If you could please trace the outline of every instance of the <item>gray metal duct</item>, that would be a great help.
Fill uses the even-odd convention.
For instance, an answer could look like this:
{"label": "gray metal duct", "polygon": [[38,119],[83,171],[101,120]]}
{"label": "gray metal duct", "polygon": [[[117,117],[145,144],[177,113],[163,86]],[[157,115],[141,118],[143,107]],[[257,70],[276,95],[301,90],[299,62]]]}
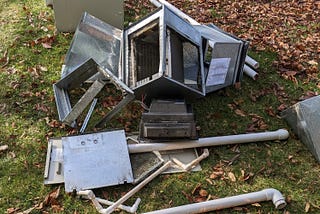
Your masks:
{"label": "gray metal duct", "polygon": [[320,162],[320,133],[319,129],[320,125],[320,96],[316,96],[300,102],[299,102],[282,112],[281,116],[284,118],[293,130],[294,132],[308,148],[318,161]]}
{"label": "gray metal duct", "polygon": [[85,12],[82,16],[79,24],[77,28],[70,46],[65,58],[65,66],[62,72],[62,78],[68,74],[81,64],[91,58],[97,62],[101,66],[111,71],[115,76],[119,77],[120,52],[121,48],[122,31],[104,22]]}
{"label": "gray metal duct", "polygon": [[165,6],[163,6],[143,19],[129,26],[124,32],[124,65],[123,67],[124,81],[134,92],[137,98],[143,97],[147,97],[148,99],[166,97],[180,98],[200,97],[205,95],[205,91],[202,48],[202,38],[200,32],[195,29],[192,25],[173,12]]}

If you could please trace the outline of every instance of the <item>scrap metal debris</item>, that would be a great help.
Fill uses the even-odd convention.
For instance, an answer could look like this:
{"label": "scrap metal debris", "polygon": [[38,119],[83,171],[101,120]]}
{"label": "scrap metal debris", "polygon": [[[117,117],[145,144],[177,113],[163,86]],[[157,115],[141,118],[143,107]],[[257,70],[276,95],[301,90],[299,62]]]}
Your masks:
{"label": "scrap metal debris", "polygon": [[287,122],[291,127],[295,133],[307,147],[317,160],[320,162],[320,134],[319,130],[320,124],[320,96],[317,96],[310,98],[303,101],[299,102],[283,111],[281,115]]}
{"label": "scrap metal debris", "polygon": [[[259,133],[198,139],[193,112],[187,102],[223,88],[240,83],[244,72],[255,79],[258,75],[253,69],[258,68],[258,63],[246,55],[249,43],[223,31],[213,24],[207,26],[200,24],[164,0],[155,1],[151,1],[159,8],[147,16],[122,31],[98,19],[86,12],[82,16],[67,54],[62,70],[61,79],[53,86],[59,117],[62,122],[74,127],[78,124],[80,116],[91,105],[80,130],[81,135],[58,138],[49,140],[45,172],[45,184],[64,183],[66,192],[75,192],[79,195],[91,200],[98,211],[105,214],[111,213],[118,208],[131,213],[136,213],[140,198],[131,208],[122,204],[157,176],[163,173],[194,171],[201,170],[199,162],[209,156],[209,150],[205,148],[199,157],[195,148],[231,144],[285,139],[289,136],[287,130]],[[96,132],[88,134],[83,134],[98,101],[97,95],[111,83],[121,92],[123,99],[96,124],[95,128],[103,128],[108,121],[132,100],[137,99],[144,107],[150,105],[147,112],[143,113],[140,124],[139,136],[135,139],[126,137],[124,130]],[[117,201],[113,202],[96,197],[91,189],[111,186],[130,182],[137,185]],[[80,87],[82,91],[85,84],[90,85],[79,100],[72,106],[73,91]],[[270,198],[252,193],[254,197],[263,197],[259,200],[270,200]],[[286,205],[282,201],[275,204],[278,209]],[[278,195],[274,190],[267,193]],[[132,143],[128,143],[129,139],[134,139]],[[106,209],[101,205],[109,205]],[[230,206],[236,205],[229,202]]]}

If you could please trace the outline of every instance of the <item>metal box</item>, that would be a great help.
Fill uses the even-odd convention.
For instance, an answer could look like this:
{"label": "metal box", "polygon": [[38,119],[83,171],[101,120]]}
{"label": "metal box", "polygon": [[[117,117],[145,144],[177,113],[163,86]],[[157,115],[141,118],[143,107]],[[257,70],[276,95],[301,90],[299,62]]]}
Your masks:
{"label": "metal box", "polygon": [[241,79],[248,43],[224,32],[215,26],[193,25],[164,5],[141,20],[131,25],[122,31],[109,25],[86,13],[83,15],[65,60],[65,66],[62,73],[66,75],[82,62],[91,57],[101,66],[109,70],[133,91],[137,99],[150,103],[153,98],[159,99],[182,98],[187,100],[202,97],[209,93],[239,82]]}
{"label": "metal box", "polygon": [[91,1],[85,0],[53,0],[53,6],[55,19],[55,23],[58,31],[63,32],[73,32],[76,28],[78,23],[81,16],[85,11],[114,26],[121,29],[123,28],[124,19],[123,4],[123,0],[89,0]]}
{"label": "metal box", "polygon": [[190,107],[188,107],[184,101],[174,100],[153,100],[150,109],[148,113],[143,113],[140,124],[140,138],[157,138],[155,139],[164,138],[188,138],[195,139],[197,136],[196,132],[196,128],[194,119],[194,115]]}
{"label": "metal box", "polygon": [[213,25],[211,27],[202,25],[193,25],[201,34],[204,39],[204,45],[205,43],[204,52],[205,74],[205,81],[206,93],[209,93],[234,84],[240,81],[242,77],[243,67],[248,46],[245,42],[232,36],[224,32]]}
{"label": "metal box", "polygon": [[[109,84],[113,84],[117,89],[121,91],[123,98],[118,104],[101,119],[96,126],[102,127],[108,121],[126,105],[134,99],[134,92],[126,85],[121,81],[110,71],[106,67],[105,69],[96,63],[93,59],[89,59],[81,65],[72,71],[55,84],[53,85],[56,104],[60,120],[65,123],[69,125],[74,126],[74,122],[81,114],[94,98],[96,97],[106,84],[107,80]],[[94,80],[92,84],[89,88],[77,102],[74,106],[71,106],[70,97],[69,90],[79,87],[92,76],[102,76]]]}
{"label": "metal box", "polygon": [[202,49],[202,39],[201,35],[193,26],[170,10],[165,6],[162,7],[143,19],[130,26],[124,32],[124,61],[123,72],[124,82],[134,91],[137,98],[145,97],[149,98],[170,97],[185,97],[188,99],[194,97],[200,97],[205,95],[204,75]]}

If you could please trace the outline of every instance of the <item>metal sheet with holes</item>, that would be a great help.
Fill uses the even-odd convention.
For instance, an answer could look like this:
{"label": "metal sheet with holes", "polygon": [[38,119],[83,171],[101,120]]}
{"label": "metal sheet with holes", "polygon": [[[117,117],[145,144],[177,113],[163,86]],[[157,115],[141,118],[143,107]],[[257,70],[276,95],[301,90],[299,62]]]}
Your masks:
{"label": "metal sheet with holes", "polygon": [[68,192],[98,188],[126,183],[133,183],[133,176],[125,134],[123,130],[118,131],[104,132],[78,136],[64,137],[62,138],[63,148],[64,168],[65,190]]}

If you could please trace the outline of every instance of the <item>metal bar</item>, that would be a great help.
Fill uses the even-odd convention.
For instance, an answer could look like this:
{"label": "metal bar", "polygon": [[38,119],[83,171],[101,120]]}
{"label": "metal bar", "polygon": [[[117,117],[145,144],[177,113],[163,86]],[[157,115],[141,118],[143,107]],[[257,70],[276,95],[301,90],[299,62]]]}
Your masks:
{"label": "metal bar", "polygon": [[104,86],[106,84],[105,82],[100,80],[96,80],[85,93],[75,105],[72,109],[70,113],[63,119],[63,122],[67,124],[70,124],[79,117],[79,116],[84,110],[87,106],[94,98],[100,91]]}
{"label": "metal bar", "polygon": [[[141,199],[139,198],[137,198],[134,204],[130,207],[131,206],[119,205],[118,208],[120,209],[130,213],[136,213],[136,212],[141,201]],[[109,205],[110,206],[114,204],[114,202],[111,202],[107,200],[99,198],[96,198],[98,202],[105,205]]]}
{"label": "metal bar", "polygon": [[187,171],[191,170],[193,168],[198,164],[201,162],[199,161],[201,161],[209,156],[209,151],[206,147],[206,150],[205,148],[203,154],[189,163],[187,164],[183,164],[182,162],[175,158],[172,158],[172,161],[184,170]]}
{"label": "metal bar", "polygon": [[49,141],[47,151],[46,161],[45,166],[45,170],[44,177],[45,179],[48,178],[50,165],[51,156],[52,146],[52,141]]}
{"label": "metal bar", "polygon": [[164,0],[151,0],[149,1],[157,7],[162,7],[160,6],[165,5],[167,7],[172,11],[178,15],[182,18],[188,21],[190,24],[195,25],[200,25],[200,23],[199,23],[195,20],[190,17],[182,12],[177,8],[168,2]]}
{"label": "metal bar", "polygon": [[94,126],[97,128],[101,128],[116,114],[125,106],[135,98],[133,94],[127,94],[123,100],[122,100],[109,112]]}
{"label": "metal bar", "polygon": [[83,134],[86,128],[90,118],[95,107],[98,100],[99,99],[95,98],[92,103],[89,109],[84,121],[82,126],[79,132],[82,134]]}
{"label": "metal bar", "polygon": [[[114,204],[115,203],[95,196],[94,192],[91,190],[86,190],[84,191],[80,191],[76,194],[79,196],[82,196],[90,200],[91,200],[98,212],[100,212],[104,210],[101,204],[110,206]],[[119,205],[118,208],[120,209],[130,213],[136,213],[136,211],[142,199],[138,198],[137,199],[133,205],[133,206],[129,207],[131,206]]]}

